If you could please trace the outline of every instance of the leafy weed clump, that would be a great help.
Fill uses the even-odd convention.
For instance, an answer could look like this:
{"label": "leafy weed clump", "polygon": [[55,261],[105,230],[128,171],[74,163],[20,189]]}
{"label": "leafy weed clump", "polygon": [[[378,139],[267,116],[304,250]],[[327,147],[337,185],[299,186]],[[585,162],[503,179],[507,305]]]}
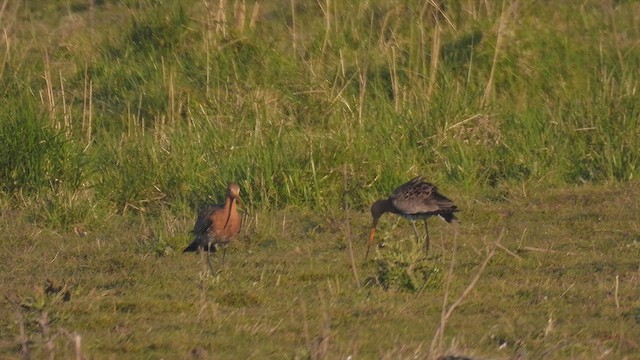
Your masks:
{"label": "leafy weed clump", "polygon": [[422,247],[417,245],[410,251],[403,249],[399,245],[395,245],[384,250],[374,261],[375,267],[375,274],[367,283],[376,284],[387,290],[392,289],[413,292],[420,291],[426,288],[437,289],[441,287],[443,282],[443,277],[441,268],[431,259],[425,256]]}

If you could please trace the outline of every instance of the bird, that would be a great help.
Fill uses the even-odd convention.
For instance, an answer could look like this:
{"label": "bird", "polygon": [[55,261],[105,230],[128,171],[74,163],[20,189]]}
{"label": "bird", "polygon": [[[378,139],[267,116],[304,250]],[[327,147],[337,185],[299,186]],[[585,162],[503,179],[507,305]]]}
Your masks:
{"label": "bird", "polygon": [[371,213],[373,220],[372,226],[370,232],[367,250],[365,256],[365,260],[367,259],[371,245],[373,244],[377,225],[380,218],[384,213],[390,212],[401,216],[411,221],[418,242],[419,238],[416,227],[415,221],[420,219],[424,220],[426,234],[425,249],[425,255],[428,251],[429,245],[429,236],[427,222],[428,218],[432,216],[438,216],[450,223],[455,223],[459,220],[455,217],[454,213],[459,211],[452,201],[445,196],[439,193],[436,186],[429,182],[425,182],[422,176],[417,176],[394,190],[392,194],[386,199],[380,199],[374,202],[371,207]]}
{"label": "bird", "polygon": [[242,218],[237,210],[240,199],[240,188],[238,184],[232,182],[228,184],[225,203],[223,204],[210,205],[199,212],[192,232],[194,236],[193,240],[182,252],[207,251],[207,262],[212,273],[213,271],[210,258],[211,252],[216,252],[219,246],[223,247],[223,253],[222,261],[223,265],[228,243],[235,239],[238,235],[240,231],[242,223]]}

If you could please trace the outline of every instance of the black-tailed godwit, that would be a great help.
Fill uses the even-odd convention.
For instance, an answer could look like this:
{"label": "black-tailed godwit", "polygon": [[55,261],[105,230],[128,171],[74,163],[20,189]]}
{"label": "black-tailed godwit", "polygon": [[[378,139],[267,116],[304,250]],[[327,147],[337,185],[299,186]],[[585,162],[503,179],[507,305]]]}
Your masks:
{"label": "black-tailed godwit", "polygon": [[183,252],[200,251],[207,250],[207,260],[210,270],[213,272],[210,259],[210,253],[218,251],[218,246],[222,246],[223,250],[222,262],[224,263],[224,258],[226,254],[226,247],[230,241],[234,240],[239,233],[242,223],[242,218],[237,209],[237,204],[240,199],[239,195],[240,191],[239,185],[233,182],[228,185],[225,203],[223,204],[212,205],[202,210],[198,216],[193,229],[194,239],[191,244],[184,249]]}
{"label": "black-tailed godwit", "polygon": [[373,244],[377,225],[380,218],[384,213],[389,212],[399,215],[408,219],[412,222],[413,227],[416,238],[419,241],[418,233],[416,228],[415,221],[420,219],[424,220],[426,234],[425,249],[425,255],[428,251],[429,245],[429,237],[427,221],[430,216],[439,216],[449,223],[458,221],[454,214],[455,212],[459,211],[452,201],[438,192],[436,186],[423,180],[422,176],[418,176],[394,190],[392,194],[387,198],[378,200],[371,206],[371,212],[373,220],[372,227],[370,233],[365,260],[368,256],[371,245]]}

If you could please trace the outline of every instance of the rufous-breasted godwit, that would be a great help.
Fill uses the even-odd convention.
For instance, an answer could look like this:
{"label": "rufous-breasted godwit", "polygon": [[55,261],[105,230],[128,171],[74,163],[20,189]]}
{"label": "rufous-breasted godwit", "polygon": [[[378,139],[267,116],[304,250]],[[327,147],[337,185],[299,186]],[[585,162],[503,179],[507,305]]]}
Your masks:
{"label": "rufous-breasted godwit", "polygon": [[371,212],[373,220],[369,238],[365,261],[368,256],[371,245],[373,244],[377,225],[380,218],[384,213],[389,212],[399,215],[408,219],[412,222],[413,227],[416,238],[419,242],[419,238],[415,223],[419,218],[424,220],[426,234],[425,249],[425,255],[428,251],[429,245],[429,237],[427,221],[430,216],[439,216],[449,223],[458,221],[454,214],[455,212],[459,211],[452,201],[438,192],[436,186],[423,180],[422,176],[418,176],[394,190],[392,194],[387,198],[378,200],[371,205]]}
{"label": "rufous-breasted godwit", "polygon": [[240,199],[239,195],[240,189],[238,184],[233,182],[228,185],[225,203],[223,204],[212,205],[202,210],[198,216],[193,229],[194,239],[189,246],[188,245],[182,252],[201,251],[207,251],[207,261],[210,269],[213,273],[210,257],[210,252],[216,252],[221,245],[223,249],[223,256],[222,260],[223,264],[228,243],[236,238],[239,233],[242,223],[242,218],[237,210],[237,204]]}

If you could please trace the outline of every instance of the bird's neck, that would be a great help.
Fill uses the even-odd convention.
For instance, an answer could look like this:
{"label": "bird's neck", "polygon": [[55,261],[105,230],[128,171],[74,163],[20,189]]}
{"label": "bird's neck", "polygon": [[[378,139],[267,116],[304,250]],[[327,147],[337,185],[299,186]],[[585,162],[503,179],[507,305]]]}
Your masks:
{"label": "bird's neck", "polygon": [[388,212],[392,212],[394,208],[389,198],[385,198],[387,199],[381,199],[377,201],[376,202],[373,206],[372,210],[373,220],[373,226],[374,228],[377,224],[379,219],[384,213]]}
{"label": "bird's neck", "polygon": [[379,205],[380,213],[381,215],[388,212],[393,212],[395,208],[394,207],[391,201],[391,199],[387,198],[379,201]]}
{"label": "bird's neck", "polygon": [[236,207],[237,207],[235,199],[231,198],[232,197],[227,197],[225,201],[225,204],[224,209],[229,213],[236,211]]}

